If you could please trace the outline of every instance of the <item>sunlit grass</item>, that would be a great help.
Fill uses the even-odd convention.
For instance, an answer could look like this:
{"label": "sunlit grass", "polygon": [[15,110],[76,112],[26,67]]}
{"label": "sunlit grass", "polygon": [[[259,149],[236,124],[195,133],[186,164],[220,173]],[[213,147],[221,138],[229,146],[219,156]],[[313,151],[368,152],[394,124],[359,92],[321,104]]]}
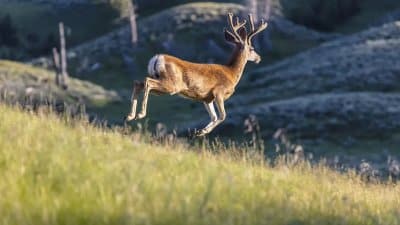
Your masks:
{"label": "sunlit grass", "polygon": [[52,71],[13,61],[4,60],[0,60],[0,84],[1,94],[8,93],[14,93],[18,96],[18,92],[24,93],[26,88],[30,88],[37,92],[42,92],[46,94],[46,97],[55,99],[70,103],[76,103],[79,99],[83,101],[88,105],[92,106],[96,106],[99,102],[103,102],[103,104],[119,100],[119,96],[115,92],[109,91],[98,85],[70,77],[68,80],[69,89],[65,90],[56,86],[55,81],[56,74]]}
{"label": "sunlit grass", "polygon": [[206,150],[188,149],[187,144],[179,143],[166,145],[150,144],[148,140],[138,134],[122,135],[120,131],[96,128],[83,121],[73,121],[46,114],[31,114],[0,105],[0,224],[253,224],[400,224],[400,188],[394,185],[384,184],[364,184],[357,176],[349,174],[341,175],[322,166],[311,167],[307,164],[292,168],[283,165],[272,168],[265,166],[262,160],[250,160],[246,157],[241,157],[236,150],[226,150],[219,154],[213,154]]}

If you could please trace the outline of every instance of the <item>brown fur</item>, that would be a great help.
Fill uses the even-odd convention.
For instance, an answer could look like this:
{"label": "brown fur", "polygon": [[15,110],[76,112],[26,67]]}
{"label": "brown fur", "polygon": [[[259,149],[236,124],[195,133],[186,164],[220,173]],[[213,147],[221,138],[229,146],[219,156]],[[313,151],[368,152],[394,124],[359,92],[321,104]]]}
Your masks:
{"label": "brown fur", "polygon": [[[259,28],[255,29],[251,16],[249,15],[251,26],[251,32],[248,36],[244,26],[246,21],[239,23],[239,21],[234,24],[233,17],[230,13],[227,17],[233,32],[225,31],[225,37],[227,41],[234,43],[236,47],[229,61],[226,65],[212,64],[202,64],[189,62],[169,55],[161,55],[163,64],[162,71],[157,71],[157,79],[151,74],[146,78],[144,82],[135,82],[132,98],[132,108],[131,113],[126,120],[138,119],[143,118],[146,114],[148,96],[150,91],[157,94],[168,94],[173,95],[177,94],[190,99],[203,102],[212,120],[206,127],[196,134],[200,136],[207,134],[225,119],[226,115],[224,107],[224,101],[232,95],[242,75],[245,66],[248,60],[259,62],[260,58],[251,45],[251,38],[257,33],[266,28],[266,24],[262,22]],[[142,105],[142,110],[136,117],[137,96],[144,88],[144,95]],[[219,117],[217,117],[212,103],[215,102],[219,113]]]}
{"label": "brown fur", "polygon": [[163,55],[165,60],[166,71],[160,73],[160,81],[167,90],[166,94],[178,94],[190,99],[209,103],[215,99],[215,93],[219,88],[219,91],[223,90],[224,101],[227,99],[233,94],[235,86],[237,84],[245,64],[245,61],[240,64],[229,65],[207,64],[201,64],[193,63],[168,55]]}

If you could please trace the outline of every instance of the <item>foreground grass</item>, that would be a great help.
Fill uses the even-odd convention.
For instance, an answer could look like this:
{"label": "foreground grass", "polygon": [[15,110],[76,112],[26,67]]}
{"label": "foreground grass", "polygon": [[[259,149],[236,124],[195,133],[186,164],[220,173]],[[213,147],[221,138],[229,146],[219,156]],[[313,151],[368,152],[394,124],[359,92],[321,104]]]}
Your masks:
{"label": "foreground grass", "polygon": [[185,150],[183,143],[172,146],[162,147],[124,136],[117,132],[92,127],[86,123],[66,122],[49,115],[33,115],[0,105],[0,224],[7,224],[266,224],[400,224],[400,187],[391,185],[364,184],[355,176],[338,174],[323,167],[312,168],[305,166],[289,169],[285,167],[271,168],[246,160],[233,159],[233,154],[214,155],[206,152],[197,153]]}

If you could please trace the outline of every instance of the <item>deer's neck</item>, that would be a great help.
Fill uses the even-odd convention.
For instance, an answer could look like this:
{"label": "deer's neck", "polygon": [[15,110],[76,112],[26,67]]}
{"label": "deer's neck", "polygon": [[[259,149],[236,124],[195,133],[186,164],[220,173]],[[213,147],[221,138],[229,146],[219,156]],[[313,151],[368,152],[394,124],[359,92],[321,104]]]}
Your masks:
{"label": "deer's neck", "polygon": [[242,75],[246,64],[247,62],[247,58],[245,54],[244,50],[239,47],[235,47],[235,49],[227,65],[229,67],[230,67],[233,72],[233,78],[235,82],[235,84],[237,84],[241,78]]}

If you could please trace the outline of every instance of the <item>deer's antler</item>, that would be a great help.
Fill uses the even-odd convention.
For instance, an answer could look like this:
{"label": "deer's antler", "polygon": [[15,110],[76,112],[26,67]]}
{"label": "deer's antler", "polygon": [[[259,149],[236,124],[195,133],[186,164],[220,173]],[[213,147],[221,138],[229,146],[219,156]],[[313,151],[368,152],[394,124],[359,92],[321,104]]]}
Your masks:
{"label": "deer's antler", "polygon": [[227,32],[233,36],[237,42],[245,42],[245,38],[240,35],[240,33],[238,33],[241,28],[244,27],[247,22],[248,21],[244,20],[241,23],[238,16],[237,18],[236,16],[236,23],[234,23],[233,13],[229,13],[228,16],[228,23],[232,31],[226,30],[226,32]]}
{"label": "deer's antler", "polygon": [[250,25],[250,34],[248,36],[247,40],[250,45],[251,43],[251,41],[254,36],[260,32],[267,28],[268,24],[262,19],[257,28],[255,28],[254,22],[252,14],[249,14],[248,17],[249,17]]}

